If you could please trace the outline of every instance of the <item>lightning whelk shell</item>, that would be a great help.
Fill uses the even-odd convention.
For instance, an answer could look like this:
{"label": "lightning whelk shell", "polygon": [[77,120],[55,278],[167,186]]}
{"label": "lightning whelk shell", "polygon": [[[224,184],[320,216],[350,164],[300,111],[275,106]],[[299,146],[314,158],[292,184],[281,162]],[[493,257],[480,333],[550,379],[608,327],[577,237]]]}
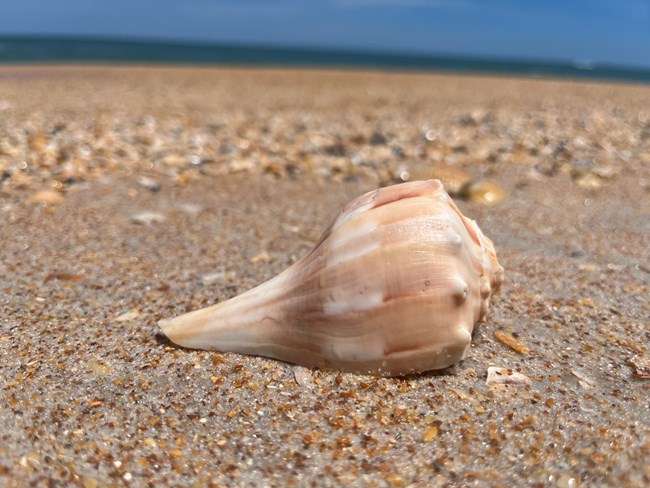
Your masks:
{"label": "lightning whelk shell", "polygon": [[491,296],[503,280],[503,269],[497,262],[492,242],[482,234],[475,222],[463,216],[438,180],[412,182],[379,189],[357,197],[341,211],[312,250],[283,273],[251,290],[219,304],[160,322],[163,332],[174,342],[185,347],[266,356],[310,367],[322,367],[389,376],[445,368],[460,361],[467,354],[475,324],[485,320]]}

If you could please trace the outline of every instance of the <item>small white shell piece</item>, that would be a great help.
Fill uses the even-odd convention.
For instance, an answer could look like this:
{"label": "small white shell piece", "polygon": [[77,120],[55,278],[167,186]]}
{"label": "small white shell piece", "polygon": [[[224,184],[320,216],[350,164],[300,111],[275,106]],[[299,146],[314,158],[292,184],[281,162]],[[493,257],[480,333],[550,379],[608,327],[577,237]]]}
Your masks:
{"label": "small white shell piece", "polygon": [[342,210],[309,253],[280,275],[243,294],[219,304],[159,323],[162,330],[173,342],[186,347],[265,356],[309,367],[324,367],[385,376],[401,375],[448,367],[463,359],[468,352],[474,326],[486,320],[491,296],[502,283],[503,269],[497,262],[492,243],[472,220],[465,218],[437,180],[411,182],[379,189],[360,196]]}

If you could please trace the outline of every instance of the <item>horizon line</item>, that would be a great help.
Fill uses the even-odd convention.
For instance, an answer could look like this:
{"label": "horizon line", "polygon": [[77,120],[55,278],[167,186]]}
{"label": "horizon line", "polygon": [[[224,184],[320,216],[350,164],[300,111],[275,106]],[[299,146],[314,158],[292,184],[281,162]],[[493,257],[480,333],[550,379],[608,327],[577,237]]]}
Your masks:
{"label": "horizon line", "polygon": [[460,54],[445,52],[427,52],[411,50],[393,50],[389,49],[312,45],[293,45],[281,43],[273,43],[203,40],[141,36],[129,36],[94,34],[26,34],[0,33],[0,39],[40,40],[44,41],[51,40],[77,42],[82,41],[86,42],[121,43],[167,46],[202,47],[215,47],[233,49],[256,49],[270,51],[289,51],[306,53],[325,54],[361,55],[383,57],[404,57],[421,60],[457,60],[478,62],[507,63],[512,63],[529,65],[534,64],[552,67],[573,67],[577,69],[584,69],[577,66],[588,64],[590,69],[616,69],[650,73],[650,67],[635,65],[602,62],[592,59],[577,58],[567,59],[536,57],[527,58],[514,56],[510,56],[471,54]]}

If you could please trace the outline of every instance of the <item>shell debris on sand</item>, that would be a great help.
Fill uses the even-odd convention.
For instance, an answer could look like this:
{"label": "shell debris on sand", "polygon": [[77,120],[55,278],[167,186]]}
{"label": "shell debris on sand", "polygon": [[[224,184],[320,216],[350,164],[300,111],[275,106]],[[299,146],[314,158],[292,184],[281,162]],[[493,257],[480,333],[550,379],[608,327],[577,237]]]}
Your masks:
{"label": "shell debris on sand", "polygon": [[468,354],[474,327],[486,319],[492,294],[498,290],[503,278],[503,268],[498,264],[492,243],[480,230],[475,222],[463,216],[438,180],[412,182],[379,189],[360,196],[345,207],[326,230],[312,251],[278,276],[243,294],[219,304],[159,323],[164,333],[174,342],[185,347],[266,356],[309,367],[324,367],[369,374],[392,376],[445,368],[457,363]]}
{"label": "shell debris on sand", "polygon": [[166,217],[163,213],[147,211],[143,211],[133,214],[130,219],[132,223],[140,225],[150,225],[154,223],[162,223],[166,221]]}
{"label": "shell debris on sand", "polygon": [[506,192],[496,183],[488,180],[481,180],[474,182],[469,182],[460,189],[459,196],[473,202],[480,203],[484,205],[492,205],[504,200],[507,196]]}
{"label": "shell debris on sand", "polygon": [[[559,486],[636,488],[650,485],[650,434],[647,405],[649,379],[638,378],[630,358],[648,353],[650,165],[650,85],[376,72],[160,67],[2,65],[0,72],[0,277],[0,367],[3,382],[0,405],[0,486],[80,485],[89,488],[123,484],[163,486]],[[217,303],[289,266],[315,243],[335,208],[380,184],[399,166],[414,171],[415,162],[449,164],[477,178],[490,178],[508,191],[508,199],[491,207],[452,198],[494,241],[508,279],[467,357],[454,372],[387,379],[324,371],[313,372],[314,388],[298,386],[290,366],[272,360],[182,349],[159,336],[156,320]],[[582,189],[568,171],[581,158],[625,169],[597,190]],[[484,385],[489,365],[518,371],[531,378],[531,385]],[[62,205],[26,204],[26,198],[56,182],[62,182]],[[495,329],[506,330],[538,354],[520,355],[494,338]],[[128,217],[139,210],[165,211],[166,223],[137,227]],[[494,116],[460,126],[453,117],[480,109]],[[141,174],[158,180],[163,187],[155,194],[136,183]],[[46,133],[47,145],[39,151],[28,148],[30,135]],[[345,157],[325,153],[337,136],[343,137]],[[275,260],[254,265],[248,259],[265,248]],[[116,322],[116,316],[135,308],[142,314],[131,322]],[[231,174],[230,161],[251,162],[251,170]],[[551,162],[549,174],[527,175],[543,161]],[[281,177],[261,172],[262,165],[278,163]],[[586,389],[571,370],[579,370],[596,385]],[[184,203],[201,204],[196,217],[180,208]],[[385,135],[386,145],[368,144],[375,131]],[[65,274],[84,274],[85,281],[64,281]],[[195,153],[204,162],[197,166],[188,160]],[[597,308],[580,305],[587,295]],[[63,277],[42,283],[54,271]],[[340,159],[352,162],[337,173]]]}
{"label": "shell debris on sand", "polygon": [[518,386],[530,384],[531,382],[530,378],[521,373],[504,368],[490,366],[487,371],[486,385],[497,384],[510,384]]}
{"label": "shell debris on sand", "polygon": [[60,204],[65,200],[64,195],[60,192],[52,190],[42,190],[32,195],[27,199],[27,203],[33,204],[37,204],[56,205]]}
{"label": "shell debris on sand", "polygon": [[628,360],[629,364],[634,367],[634,376],[639,379],[650,379],[650,358],[642,354],[638,354]]}

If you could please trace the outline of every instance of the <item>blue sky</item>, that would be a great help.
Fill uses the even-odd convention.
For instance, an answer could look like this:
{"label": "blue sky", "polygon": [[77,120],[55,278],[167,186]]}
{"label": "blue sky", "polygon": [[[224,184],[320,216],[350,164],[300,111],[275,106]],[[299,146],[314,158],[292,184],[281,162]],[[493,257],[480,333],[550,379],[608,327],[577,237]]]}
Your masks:
{"label": "blue sky", "polygon": [[650,68],[650,0],[311,0],[8,0],[2,4],[0,19],[0,34],[42,34],[120,36],[178,40],[206,41],[441,54],[452,54],[561,60],[585,60]]}

